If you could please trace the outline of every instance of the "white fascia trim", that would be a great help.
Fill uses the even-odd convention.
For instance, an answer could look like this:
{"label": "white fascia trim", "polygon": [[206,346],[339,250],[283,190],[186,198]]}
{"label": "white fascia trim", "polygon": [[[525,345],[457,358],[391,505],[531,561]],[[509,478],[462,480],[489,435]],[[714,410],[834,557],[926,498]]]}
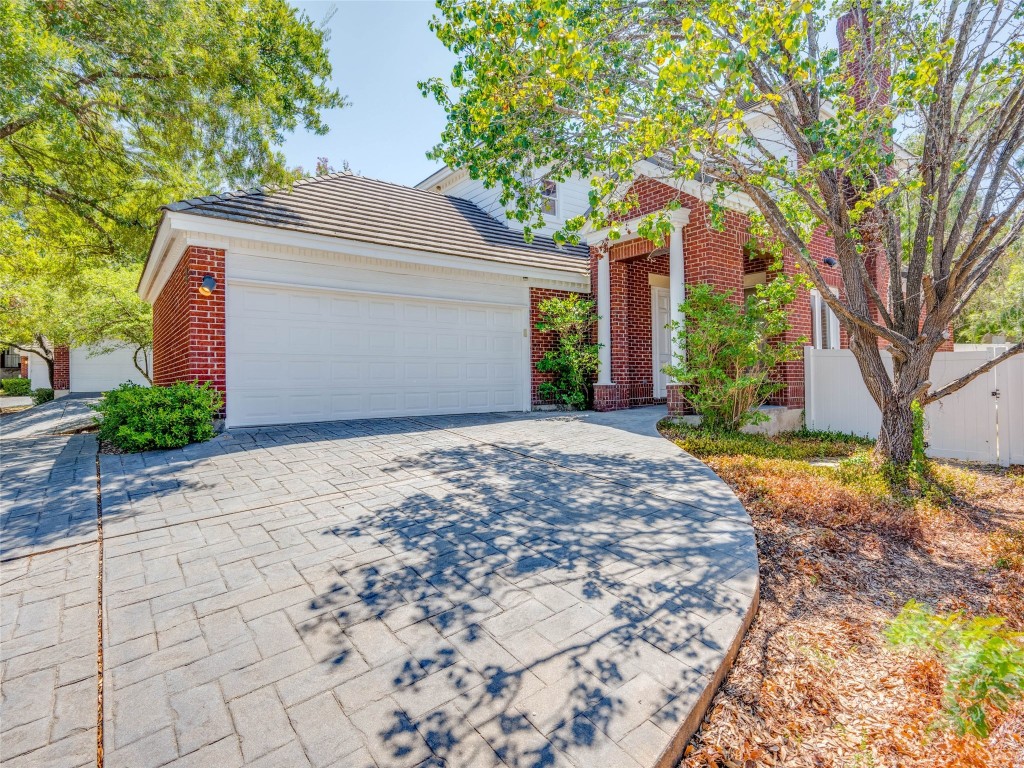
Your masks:
{"label": "white fascia trim", "polygon": [[[673,177],[665,169],[645,160],[637,164],[636,169],[638,175],[646,176],[654,180],[672,187],[705,202],[711,198],[708,194],[709,185],[690,179],[681,179]],[[756,210],[756,206],[751,198],[747,194],[740,192],[732,192],[723,199],[724,207],[746,214]]]}
{"label": "white fascia trim", "polygon": [[446,189],[468,177],[468,172],[464,169],[455,169],[445,166],[427,178],[415,185],[415,188],[428,191],[432,191],[443,194]]}
{"label": "white fascia trim", "polygon": [[[432,253],[395,246],[385,246],[327,236],[230,221],[180,212],[167,212],[153,249],[154,259],[148,264],[140,284],[139,295],[147,301],[155,300],[175,264],[163,267],[172,255],[170,247],[175,238],[170,236],[164,237],[163,229],[179,234],[186,232],[198,234],[187,238],[183,245],[200,245],[223,248],[234,238],[347,255],[469,271],[515,276],[531,279],[578,285],[581,290],[590,290],[589,265],[583,265],[583,272],[520,265]],[[157,250],[158,243],[164,250]]]}
{"label": "white fascia trim", "polygon": [[[636,231],[640,223],[646,216],[633,218],[619,225],[620,235],[613,243],[625,242],[641,237]],[[675,228],[681,229],[689,223],[690,210],[685,208],[668,211],[668,218]],[[584,239],[588,245],[596,245],[607,239],[613,227],[608,227],[584,233]]]}

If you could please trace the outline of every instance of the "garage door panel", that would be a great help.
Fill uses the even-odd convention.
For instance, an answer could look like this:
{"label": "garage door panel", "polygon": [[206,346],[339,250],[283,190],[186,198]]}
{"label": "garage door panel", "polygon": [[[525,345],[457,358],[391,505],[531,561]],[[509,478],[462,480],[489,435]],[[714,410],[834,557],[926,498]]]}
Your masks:
{"label": "garage door panel", "polygon": [[429,352],[433,347],[431,334],[426,332],[410,331],[402,334],[402,348],[404,352],[418,354]]}
{"label": "garage door panel", "polygon": [[494,311],[491,316],[492,322],[492,327],[502,330],[514,330],[516,327],[516,320],[513,312],[501,311]]}
{"label": "garage door panel", "polygon": [[428,391],[419,391],[415,392],[405,392],[403,399],[403,404],[405,409],[411,412],[422,411],[431,407],[431,393]]}
{"label": "garage door panel", "polygon": [[459,325],[461,321],[459,310],[451,306],[440,306],[435,309],[435,318],[438,323],[444,325]]}
{"label": "garage door panel", "polygon": [[359,317],[361,312],[361,306],[360,302],[354,299],[340,298],[332,298],[330,302],[329,312],[332,317],[350,319]]}
{"label": "garage door panel", "polygon": [[228,422],[235,425],[523,409],[529,370],[525,355],[526,310],[433,300],[266,288],[228,282]]}
{"label": "garage door panel", "polygon": [[406,380],[411,382],[422,381],[428,381],[431,377],[431,365],[426,362],[409,362],[404,364],[404,376]]}
{"label": "garage door panel", "polygon": [[309,293],[294,293],[288,295],[288,314],[295,316],[306,316],[319,317],[323,311],[322,303],[325,298]]}
{"label": "garage door panel", "polygon": [[319,327],[311,325],[298,325],[289,329],[288,347],[293,354],[318,355],[320,350],[324,348],[323,335]]}
{"label": "garage door panel", "polygon": [[392,352],[396,351],[397,334],[395,331],[381,330],[369,330],[367,333],[367,338],[370,348],[376,352]]}

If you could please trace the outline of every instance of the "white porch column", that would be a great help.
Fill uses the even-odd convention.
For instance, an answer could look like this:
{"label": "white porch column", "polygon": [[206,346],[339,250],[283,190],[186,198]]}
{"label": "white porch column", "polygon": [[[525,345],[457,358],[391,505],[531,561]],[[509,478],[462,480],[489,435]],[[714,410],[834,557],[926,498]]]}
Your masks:
{"label": "white porch column", "polygon": [[[686,208],[671,212],[670,217],[674,228],[669,237],[670,320],[675,324],[681,324],[685,321],[681,307],[685,299],[685,273],[682,229],[689,221],[689,212]],[[680,348],[677,333],[673,330],[671,337],[671,356],[674,364],[680,362],[685,351]]]}
{"label": "white porch column", "polygon": [[598,259],[597,292],[597,309],[599,317],[598,326],[599,362],[598,385],[607,385],[612,383],[611,376],[611,333],[610,310],[610,253],[604,253]]}

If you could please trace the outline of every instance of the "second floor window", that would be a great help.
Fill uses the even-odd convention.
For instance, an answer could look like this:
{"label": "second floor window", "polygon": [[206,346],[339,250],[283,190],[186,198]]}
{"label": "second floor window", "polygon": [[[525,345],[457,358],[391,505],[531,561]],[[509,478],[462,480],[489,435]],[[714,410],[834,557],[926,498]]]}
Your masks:
{"label": "second floor window", "polygon": [[540,192],[542,197],[542,210],[544,214],[554,217],[558,217],[558,199],[557,201],[558,191],[557,185],[554,181],[546,180],[542,180]]}

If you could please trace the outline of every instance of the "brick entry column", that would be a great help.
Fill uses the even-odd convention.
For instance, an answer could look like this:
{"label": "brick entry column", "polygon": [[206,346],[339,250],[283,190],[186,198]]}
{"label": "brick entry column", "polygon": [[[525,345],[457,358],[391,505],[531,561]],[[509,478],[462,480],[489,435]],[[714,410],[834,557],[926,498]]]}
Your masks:
{"label": "brick entry column", "polygon": [[70,391],[70,351],[68,346],[58,346],[53,349],[54,371],[53,381],[51,382],[52,388],[56,391]]}

